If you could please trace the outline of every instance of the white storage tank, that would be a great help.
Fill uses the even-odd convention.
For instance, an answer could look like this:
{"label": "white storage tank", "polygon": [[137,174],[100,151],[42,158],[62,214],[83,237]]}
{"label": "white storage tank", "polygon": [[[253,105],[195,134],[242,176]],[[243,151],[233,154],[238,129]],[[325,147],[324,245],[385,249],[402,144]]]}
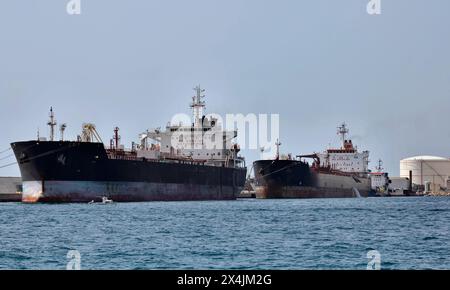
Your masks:
{"label": "white storage tank", "polygon": [[417,156],[400,160],[400,177],[409,177],[410,171],[412,171],[412,183],[418,185],[424,186],[427,185],[430,191],[443,191],[448,190],[447,186],[450,179],[450,159],[448,158],[433,156]]}

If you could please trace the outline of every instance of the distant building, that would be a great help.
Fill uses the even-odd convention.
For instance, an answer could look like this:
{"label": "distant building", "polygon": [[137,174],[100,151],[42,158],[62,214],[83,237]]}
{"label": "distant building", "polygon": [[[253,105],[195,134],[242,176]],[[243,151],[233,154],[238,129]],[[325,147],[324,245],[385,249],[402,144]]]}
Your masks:
{"label": "distant building", "polygon": [[0,177],[0,201],[20,201],[21,199],[22,187],[22,182],[20,177]]}
{"label": "distant building", "polygon": [[400,161],[400,177],[409,177],[409,172],[412,171],[412,183],[420,186],[426,188],[426,191],[431,191],[435,192],[442,191],[446,191],[449,189],[450,171],[450,159],[448,158],[432,156],[417,156],[404,159]]}
{"label": "distant building", "polygon": [[403,177],[390,177],[390,181],[389,188],[391,190],[408,190],[410,186],[410,183],[409,178]]}
{"label": "distant building", "polygon": [[406,191],[410,190],[410,182],[409,178],[403,177],[390,177],[390,181],[389,186],[388,188],[390,193],[393,195],[404,195]]}

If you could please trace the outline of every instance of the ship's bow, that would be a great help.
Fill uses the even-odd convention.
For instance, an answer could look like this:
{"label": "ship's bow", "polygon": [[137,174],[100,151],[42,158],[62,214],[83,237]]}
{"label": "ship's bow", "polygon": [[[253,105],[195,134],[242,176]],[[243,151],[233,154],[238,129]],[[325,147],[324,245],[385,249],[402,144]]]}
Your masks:
{"label": "ship's bow", "polygon": [[72,202],[74,197],[70,194],[62,195],[56,187],[66,187],[71,184],[77,183],[77,180],[84,180],[89,171],[87,165],[91,166],[96,162],[106,158],[102,144],[98,143],[85,143],[66,141],[25,141],[10,144],[13,150],[20,170],[23,185],[22,202],[32,203],[40,201],[55,202]]}
{"label": "ship's bow", "polygon": [[286,198],[290,187],[295,186],[302,186],[311,184],[312,180],[308,164],[295,160],[257,160],[253,164],[255,175],[255,189],[257,198]]}

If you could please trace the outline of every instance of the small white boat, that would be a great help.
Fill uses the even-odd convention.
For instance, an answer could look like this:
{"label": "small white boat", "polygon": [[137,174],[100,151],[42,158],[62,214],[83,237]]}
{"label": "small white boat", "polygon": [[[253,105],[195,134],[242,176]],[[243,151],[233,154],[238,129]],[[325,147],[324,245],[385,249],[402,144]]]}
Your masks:
{"label": "small white boat", "polygon": [[105,196],[103,197],[102,198],[102,203],[105,204],[113,203],[113,200],[109,199]]}

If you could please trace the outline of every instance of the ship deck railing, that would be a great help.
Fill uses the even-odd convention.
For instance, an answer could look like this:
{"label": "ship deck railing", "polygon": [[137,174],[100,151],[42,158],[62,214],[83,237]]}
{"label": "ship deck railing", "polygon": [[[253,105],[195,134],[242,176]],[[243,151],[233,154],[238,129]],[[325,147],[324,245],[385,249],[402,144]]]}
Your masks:
{"label": "ship deck railing", "polygon": [[[196,160],[185,158],[181,158],[178,156],[164,156],[161,158],[155,159],[157,158],[152,158],[138,157],[130,152],[122,151],[112,151],[107,151],[108,159],[121,160],[135,161],[144,162],[169,163],[187,164],[198,165],[212,166],[221,167],[230,167],[228,166],[234,163],[229,159],[227,163],[225,159],[217,160],[205,160],[207,159],[200,160]],[[246,165],[242,160],[237,159],[235,163],[235,167],[242,168]]]}

